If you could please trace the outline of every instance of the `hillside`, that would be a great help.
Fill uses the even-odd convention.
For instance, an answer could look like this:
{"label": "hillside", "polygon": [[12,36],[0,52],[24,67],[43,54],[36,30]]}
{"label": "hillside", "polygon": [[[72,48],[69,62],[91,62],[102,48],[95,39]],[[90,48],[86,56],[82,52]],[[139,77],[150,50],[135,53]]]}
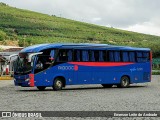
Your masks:
{"label": "hillside", "polygon": [[95,43],[102,43],[120,45],[126,45],[140,47],[149,47],[153,50],[154,54],[155,57],[159,55],[160,55],[160,37],[156,36],[143,34],[132,32],[117,29],[113,28],[109,28],[91,24],[76,21],[58,17],[39,13],[26,10],[19,9],[0,3],[0,41],[4,42],[4,44],[6,40],[18,41],[19,46],[28,46],[34,44],[44,43],[63,42],[72,42],[77,43],[81,42],[90,43],[90,42]]}

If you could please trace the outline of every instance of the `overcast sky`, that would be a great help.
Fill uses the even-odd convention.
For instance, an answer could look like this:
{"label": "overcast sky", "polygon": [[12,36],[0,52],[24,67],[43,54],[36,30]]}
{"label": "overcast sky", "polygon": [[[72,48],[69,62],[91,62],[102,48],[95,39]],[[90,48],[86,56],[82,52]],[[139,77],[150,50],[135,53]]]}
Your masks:
{"label": "overcast sky", "polygon": [[0,0],[0,2],[2,2],[6,3],[11,6],[13,6],[19,8],[26,9],[43,13],[51,15],[61,16],[62,17],[80,21],[96,24],[106,26],[123,29],[131,31],[134,31],[148,34],[159,35],[160,37],[160,0]]}

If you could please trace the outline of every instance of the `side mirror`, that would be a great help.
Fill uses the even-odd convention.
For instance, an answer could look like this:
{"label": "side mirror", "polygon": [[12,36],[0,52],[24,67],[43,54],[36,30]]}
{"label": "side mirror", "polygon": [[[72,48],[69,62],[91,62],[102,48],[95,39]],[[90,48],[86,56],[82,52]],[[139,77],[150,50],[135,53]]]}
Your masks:
{"label": "side mirror", "polygon": [[32,61],[32,57],[36,55],[43,54],[43,52],[40,52],[36,53],[31,53],[28,57],[28,62],[31,62]]}

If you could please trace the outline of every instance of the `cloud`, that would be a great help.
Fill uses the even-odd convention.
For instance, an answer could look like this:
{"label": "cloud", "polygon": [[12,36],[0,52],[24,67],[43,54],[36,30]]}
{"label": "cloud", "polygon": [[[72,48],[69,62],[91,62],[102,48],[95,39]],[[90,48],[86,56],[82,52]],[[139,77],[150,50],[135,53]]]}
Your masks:
{"label": "cloud", "polygon": [[63,17],[76,20],[95,24],[107,26],[113,26],[111,27],[121,28],[129,30],[134,30],[134,31],[146,33],[159,35],[160,31],[160,29],[158,29],[160,19],[159,17],[160,9],[159,4],[160,6],[160,1],[158,0],[25,0],[27,1],[19,0],[0,0],[1,1],[6,3],[12,6],[19,8],[27,9],[47,14],[52,15],[60,16]]}
{"label": "cloud", "polygon": [[135,31],[136,32],[149,34],[156,35],[160,36],[160,20],[159,22],[160,18],[155,18],[153,19],[149,22],[146,22],[139,24],[132,25],[126,28],[120,28],[122,29],[131,31]]}
{"label": "cloud", "polygon": [[98,17],[94,18],[91,20],[93,24],[94,23],[101,22],[102,18]]}

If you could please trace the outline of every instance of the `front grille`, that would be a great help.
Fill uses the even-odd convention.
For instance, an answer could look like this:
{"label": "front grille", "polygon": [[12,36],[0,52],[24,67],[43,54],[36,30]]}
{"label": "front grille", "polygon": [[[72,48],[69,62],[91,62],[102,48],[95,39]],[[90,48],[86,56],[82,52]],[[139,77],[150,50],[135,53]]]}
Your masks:
{"label": "front grille", "polygon": [[16,80],[16,82],[21,83],[25,81],[23,80],[20,79]]}

